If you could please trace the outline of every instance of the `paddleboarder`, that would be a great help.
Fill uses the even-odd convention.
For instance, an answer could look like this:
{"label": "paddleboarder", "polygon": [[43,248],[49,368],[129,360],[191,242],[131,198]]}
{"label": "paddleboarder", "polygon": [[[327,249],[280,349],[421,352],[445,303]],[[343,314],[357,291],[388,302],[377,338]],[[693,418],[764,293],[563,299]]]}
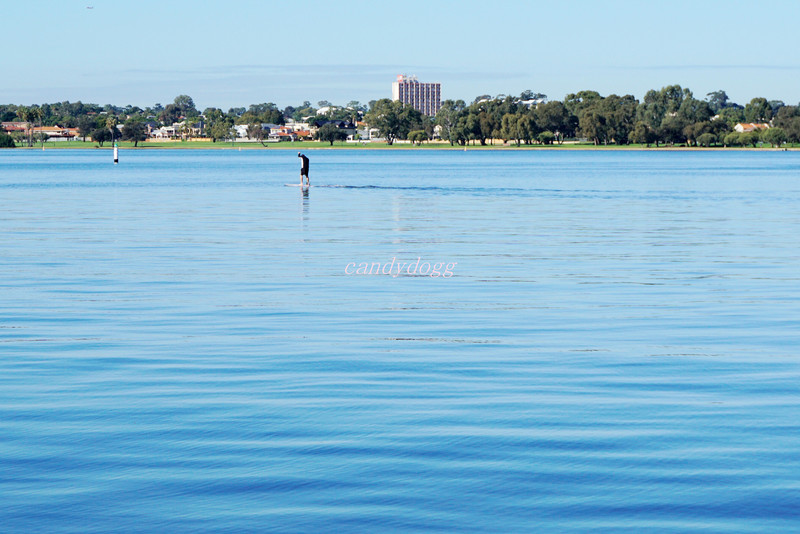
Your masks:
{"label": "paddleboarder", "polygon": [[301,181],[300,186],[303,187],[303,178],[305,177],[307,185],[305,186],[310,187],[309,170],[309,159],[303,154],[298,151],[298,157],[301,158],[301,169],[300,173],[301,177]]}

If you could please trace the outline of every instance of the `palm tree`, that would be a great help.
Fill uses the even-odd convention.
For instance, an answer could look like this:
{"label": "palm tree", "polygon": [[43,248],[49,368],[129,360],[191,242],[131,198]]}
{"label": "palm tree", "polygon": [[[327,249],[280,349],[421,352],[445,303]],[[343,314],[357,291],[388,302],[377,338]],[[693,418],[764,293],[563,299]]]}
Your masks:
{"label": "palm tree", "polygon": [[184,119],[184,121],[182,122],[180,130],[182,139],[185,140],[191,137],[192,129],[192,125],[189,119]]}
{"label": "palm tree", "polygon": [[45,134],[41,130],[42,125],[42,121],[44,114],[44,110],[40,107],[32,107],[31,110],[32,115],[31,118],[37,120],[39,124],[40,130],[39,136],[42,141],[42,147],[44,144]]}
{"label": "palm tree", "polygon": [[117,124],[117,118],[114,116],[109,116],[106,120],[106,127],[110,130],[112,137],[112,145],[115,139],[115,132]]}
{"label": "palm tree", "polygon": [[22,121],[26,123],[26,134],[28,138],[28,146],[31,146],[31,126],[30,121],[32,118],[32,108],[25,106],[20,106],[17,110],[17,115]]}

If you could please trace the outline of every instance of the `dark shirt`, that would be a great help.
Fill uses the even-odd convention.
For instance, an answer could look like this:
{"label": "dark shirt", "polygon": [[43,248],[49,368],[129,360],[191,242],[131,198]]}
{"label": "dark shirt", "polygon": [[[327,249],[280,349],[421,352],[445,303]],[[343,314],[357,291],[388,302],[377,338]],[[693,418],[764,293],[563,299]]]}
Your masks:
{"label": "dark shirt", "polygon": [[309,170],[309,159],[304,155],[300,155],[302,161],[301,166],[301,173],[307,175]]}

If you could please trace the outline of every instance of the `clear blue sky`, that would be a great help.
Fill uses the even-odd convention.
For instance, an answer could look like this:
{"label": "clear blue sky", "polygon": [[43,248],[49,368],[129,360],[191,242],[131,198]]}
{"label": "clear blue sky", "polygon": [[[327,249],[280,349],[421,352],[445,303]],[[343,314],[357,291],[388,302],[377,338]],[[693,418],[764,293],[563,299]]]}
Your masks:
{"label": "clear blue sky", "polygon": [[642,97],[648,89],[677,84],[690,88],[698,99],[719,88],[742,105],[757,95],[796,105],[800,100],[800,66],[797,23],[800,18],[800,0],[781,0],[759,3],[735,0],[647,2],[643,1],[435,1],[306,1],[86,0],[3,2],[4,55],[0,77],[0,103],[29,104],[70,100],[105,104],[145,106],[170,103],[179,93],[192,96],[198,108],[243,106],[271,101],[281,106],[325,99],[337,104],[391,97],[391,83],[398,73],[417,74],[421,81],[440,81],[444,98],[471,100],[479,94],[518,94],[527,88],[556,100],[583,89]]}

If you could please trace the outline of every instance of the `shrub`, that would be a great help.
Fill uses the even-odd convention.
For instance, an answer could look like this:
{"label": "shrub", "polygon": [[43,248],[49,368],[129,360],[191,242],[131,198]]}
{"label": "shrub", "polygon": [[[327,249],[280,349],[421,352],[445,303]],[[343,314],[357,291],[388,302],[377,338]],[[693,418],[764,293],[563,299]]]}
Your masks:
{"label": "shrub", "polygon": [[725,146],[741,146],[742,142],[740,138],[740,134],[736,132],[732,132],[725,135],[723,142]]}
{"label": "shrub", "polygon": [[717,142],[717,138],[714,134],[708,133],[704,133],[698,136],[696,141],[699,146],[705,147],[709,147]]}
{"label": "shrub", "polygon": [[744,146],[751,145],[755,148],[760,140],[760,134],[756,130],[751,132],[745,132],[740,134],[740,143]]}
{"label": "shrub", "polygon": [[16,145],[12,137],[4,132],[0,132],[0,148],[15,148]]}
{"label": "shrub", "polygon": [[542,131],[538,136],[539,142],[545,145],[552,145],[555,139],[555,135],[550,131]]}
{"label": "shrub", "polygon": [[414,130],[408,133],[408,140],[418,145],[418,146],[423,142],[428,140],[428,134],[423,130]]}
{"label": "shrub", "polygon": [[781,128],[772,128],[762,133],[762,141],[770,143],[774,147],[778,147],[787,141],[787,135],[785,131]]}

